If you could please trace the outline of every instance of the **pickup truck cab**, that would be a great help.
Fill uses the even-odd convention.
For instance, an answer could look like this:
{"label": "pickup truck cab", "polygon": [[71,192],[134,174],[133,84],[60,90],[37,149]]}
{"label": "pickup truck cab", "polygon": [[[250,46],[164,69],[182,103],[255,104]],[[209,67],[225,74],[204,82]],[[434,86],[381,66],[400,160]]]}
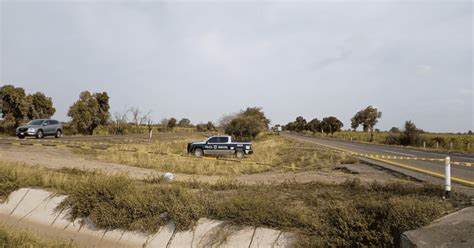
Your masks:
{"label": "pickup truck cab", "polygon": [[250,142],[233,142],[231,136],[223,135],[209,137],[206,141],[200,141],[196,142],[188,143],[187,149],[188,153],[198,157],[205,155],[234,155],[238,158],[242,158],[248,154],[253,154],[252,145]]}

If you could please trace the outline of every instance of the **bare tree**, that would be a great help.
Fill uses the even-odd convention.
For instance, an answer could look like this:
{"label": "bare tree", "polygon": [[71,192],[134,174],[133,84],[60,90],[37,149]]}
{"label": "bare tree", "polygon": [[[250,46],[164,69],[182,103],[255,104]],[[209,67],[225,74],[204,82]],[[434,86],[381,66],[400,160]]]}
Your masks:
{"label": "bare tree", "polygon": [[135,125],[136,126],[137,126],[141,123],[139,123],[141,120],[141,112],[138,107],[131,107],[129,111],[131,112],[132,116],[132,120]]}
{"label": "bare tree", "polygon": [[149,139],[151,140],[152,139],[153,131],[153,122],[151,114],[152,111],[151,110],[146,113],[148,114],[143,115],[140,120],[140,124],[145,123],[147,123],[146,124],[148,128]]}
{"label": "bare tree", "polygon": [[114,119],[115,131],[114,129],[115,134],[123,134],[128,121],[128,118],[129,110],[127,110],[122,113],[116,112],[114,114]]}

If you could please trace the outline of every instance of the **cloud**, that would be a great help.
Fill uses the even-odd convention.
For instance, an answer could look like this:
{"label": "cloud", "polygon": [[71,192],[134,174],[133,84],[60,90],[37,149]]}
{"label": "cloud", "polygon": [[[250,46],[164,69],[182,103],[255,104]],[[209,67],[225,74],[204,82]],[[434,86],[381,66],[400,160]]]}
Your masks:
{"label": "cloud", "polygon": [[416,66],[416,72],[421,75],[431,75],[432,73],[432,67],[429,65],[420,65]]}
{"label": "cloud", "polygon": [[314,67],[315,70],[319,70],[324,69],[324,68],[336,63],[342,61],[346,59],[351,55],[352,51],[350,51],[342,49],[339,55],[331,57],[328,57],[318,62]]}
{"label": "cloud", "polygon": [[[396,2],[225,2],[115,2],[1,1],[1,84],[12,83],[25,88],[28,92],[41,91],[52,97],[57,111],[55,118],[67,120],[67,109],[83,90],[108,91],[111,98],[111,112],[121,111],[127,107],[138,106],[144,111],[152,109],[156,120],[166,117],[188,117],[195,123],[218,119],[221,115],[237,111],[248,106],[262,106],[274,123],[284,124],[301,114],[308,119],[336,114],[347,124],[355,112],[368,105],[378,105],[385,115],[377,126],[382,129],[398,125],[400,121],[418,116],[423,129],[437,131],[466,130],[472,116],[472,93],[466,94],[454,89],[472,89],[472,2],[440,2],[436,1]],[[456,99],[461,96],[465,104],[459,107],[459,102],[446,101],[437,105],[419,105],[432,99]],[[450,114],[456,121],[434,119],[440,111]]]}

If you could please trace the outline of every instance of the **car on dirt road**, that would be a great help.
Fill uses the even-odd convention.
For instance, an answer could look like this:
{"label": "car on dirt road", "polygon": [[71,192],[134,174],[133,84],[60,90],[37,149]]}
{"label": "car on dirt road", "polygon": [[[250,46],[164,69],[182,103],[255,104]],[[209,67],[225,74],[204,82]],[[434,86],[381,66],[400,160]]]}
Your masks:
{"label": "car on dirt road", "polygon": [[250,142],[233,142],[231,136],[223,135],[209,137],[206,141],[200,141],[188,143],[187,149],[188,153],[198,157],[205,155],[234,155],[238,158],[242,158],[246,155],[253,154],[252,145]]}
{"label": "car on dirt road", "polygon": [[62,125],[59,121],[50,119],[36,119],[29,122],[24,126],[21,126],[16,129],[16,134],[18,138],[22,139],[28,136],[33,136],[37,138],[43,138],[46,136],[54,136],[59,139],[63,133],[63,129]]}

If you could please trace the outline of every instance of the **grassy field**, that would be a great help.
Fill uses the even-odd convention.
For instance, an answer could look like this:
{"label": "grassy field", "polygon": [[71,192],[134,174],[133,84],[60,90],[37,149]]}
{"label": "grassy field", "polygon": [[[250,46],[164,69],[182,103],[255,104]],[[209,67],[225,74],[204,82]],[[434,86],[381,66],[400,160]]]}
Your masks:
{"label": "grassy field", "polygon": [[124,175],[115,176],[77,170],[51,170],[39,167],[31,167],[23,164],[0,161],[0,197],[4,198],[15,189],[22,187],[39,187],[70,195],[61,205],[71,209],[73,217],[84,217],[89,216],[96,225],[102,228],[136,230],[147,232],[155,232],[162,225],[171,220],[175,222],[180,230],[187,230],[201,217],[223,220],[227,223],[267,227],[288,231],[297,235],[296,247],[358,247],[371,246],[397,247],[401,232],[422,226],[443,215],[468,204],[468,198],[462,195],[455,194],[448,200],[442,200],[443,188],[436,186],[411,182],[361,184],[357,179],[339,184],[285,182],[281,184],[265,185],[249,185],[239,184],[232,181],[222,181],[216,184],[200,183],[196,181],[178,182],[168,182],[160,178],[148,178],[144,180],[134,180]]}
{"label": "grassy field", "polygon": [[[421,140],[425,142],[425,147],[429,149],[435,149],[449,151],[474,152],[474,135],[464,134],[451,134],[429,133],[421,133],[420,136]],[[357,141],[364,142],[370,142],[370,133],[366,132],[343,131],[341,132],[334,133],[334,135],[329,137],[340,139]],[[391,133],[388,132],[375,132],[373,137],[375,143],[385,144],[387,139]],[[423,147],[422,141],[417,147]]]}
{"label": "grassy field", "polygon": [[[132,143],[114,146],[114,150],[93,150],[89,149],[73,150],[77,153],[95,159],[102,161],[124,164],[137,167],[155,169],[159,171],[168,171],[176,173],[181,173],[205,175],[229,175],[250,174],[276,170],[287,170],[294,167],[303,170],[313,170],[328,171],[334,169],[339,163],[352,163],[355,161],[342,154],[338,154],[325,150],[315,145],[289,139],[273,134],[267,133],[260,136],[253,143],[253,147],[255,154],[247,157],[242,161],[255,162],[259,163],[236,163],[231,161],[219,160],[210,160],[179,156],[179,155],[186,155],[186,148],[188,142],[205,139],[197,134],[191,134],[187,136],[169,136],[165,139],[156,139],[148,143]],[[167,155],[151,154],[148,152],[173,154],[178,156]]]}
{"label": "grassy field", "polygon": [[7,227],[0,224],[0,247],[6,247],[4,248],[13,247],[40,247],[63,248],[70,248],[79,247],[69,242],[66,242],[47,240],[40,237],[34,234],[27,232],[18,232],[14,231]]}

